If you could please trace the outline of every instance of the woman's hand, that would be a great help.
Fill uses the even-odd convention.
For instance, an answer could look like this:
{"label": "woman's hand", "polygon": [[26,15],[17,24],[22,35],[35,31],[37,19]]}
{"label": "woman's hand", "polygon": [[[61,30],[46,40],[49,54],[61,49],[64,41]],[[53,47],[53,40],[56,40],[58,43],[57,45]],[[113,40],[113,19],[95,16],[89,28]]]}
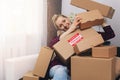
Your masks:
{"label": "woman's hand", "polygon": [[102,27],[106,27],[108,24],[107,25],[105,18],[103,23],[102,26]]}
{"label": "woman's hand", "polygon": [[72,24],[73,26],[77,26],[81,23],[81,19],[80,16],[76,16]]}
{"label": "woman's hand", "polygon": [[107,25],[107,23],[103,22],[102,27],[106,27]]}

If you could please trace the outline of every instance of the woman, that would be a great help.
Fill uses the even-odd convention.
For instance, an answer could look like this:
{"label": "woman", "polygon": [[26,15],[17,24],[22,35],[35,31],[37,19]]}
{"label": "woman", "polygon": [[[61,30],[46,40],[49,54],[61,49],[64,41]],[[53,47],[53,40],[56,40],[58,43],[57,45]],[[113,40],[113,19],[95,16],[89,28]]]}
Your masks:
{"label": "woman", "polygon": [[[78,28],[78,24],[79,25],[81,20],[83,20],[78,16],[76,16],[73,22],[70,22],[70,19],[67,17],[63,15],[57,15],[55,14],[52,18],[54,25],[57,31],[57,37],[52,40],[50,44],[51,49],[52,47],[52,46],[67,35],[74,31],[74,30]],[[55,57],[52,61],[50,65],[50,70],[49,74],[51,78],[52,76],[53,80],[70,80],[69,74],[68,74],[69,72],[68,68],[63,64],[62,63],[59,59],[58,57]],[[106,24],[107,23],[103,23],[103,26],[102,24],[104,32],[97,32],[100,33],[105,41],[110,39],[114,37],[115,37],[114,31],[112,30],[111,26]]]}
{"label": "woman", "polygon": [[[78,24],[80,24],[80,18],[78,17],[77,16],[71,24],[70,19],[63,15],[54,15],[52,19],[56,29],[57,29],[57,34],[58,36],[51,42],[50,46],[52,47],[55,43],[59,41],[59,39],[63,38],[70,33],[76,29]],[[50,67],[50,72],[49,73],[51,78],[52,76],[53,80],[70,80],[70,76],[68,74],[69,71],[68,71],[67,67],[63,64],[62,63],[59,59],[58,57],[55,57],[53,61],[51,62]]]}

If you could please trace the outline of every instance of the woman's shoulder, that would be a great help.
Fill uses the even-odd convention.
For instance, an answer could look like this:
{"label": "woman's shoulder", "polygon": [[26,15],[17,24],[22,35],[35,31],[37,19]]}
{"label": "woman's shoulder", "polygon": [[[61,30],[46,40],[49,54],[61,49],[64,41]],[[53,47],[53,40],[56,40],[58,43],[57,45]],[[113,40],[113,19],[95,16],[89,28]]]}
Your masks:
{"label": "woman's shoulder", "polygon": [[52,39],[49,44],[49,47],[53,48],[53,45],[57,43],[59,40],[59,36],[57,36],[53,38]]}

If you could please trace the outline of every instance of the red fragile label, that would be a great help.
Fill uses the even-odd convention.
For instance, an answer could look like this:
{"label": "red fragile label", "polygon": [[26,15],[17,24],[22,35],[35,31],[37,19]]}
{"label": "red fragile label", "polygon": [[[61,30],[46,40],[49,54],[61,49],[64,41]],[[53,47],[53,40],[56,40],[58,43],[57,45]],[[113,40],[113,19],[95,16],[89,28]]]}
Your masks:
{"label": "red fragile label", "polygon": [[71,37],[68,41],[70,45],[74,46],[83,39],[83,36],[78,33],[75,34],[75,35]]}

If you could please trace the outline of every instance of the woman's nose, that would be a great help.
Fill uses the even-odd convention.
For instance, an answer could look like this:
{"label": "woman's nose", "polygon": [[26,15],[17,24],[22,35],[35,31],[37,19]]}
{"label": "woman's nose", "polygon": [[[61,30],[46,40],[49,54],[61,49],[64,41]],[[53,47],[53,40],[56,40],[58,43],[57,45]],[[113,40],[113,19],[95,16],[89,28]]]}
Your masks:
{"label": "woman's nose", "polygon": [[68,23],[64,23],[64,26],[68,26]]}

